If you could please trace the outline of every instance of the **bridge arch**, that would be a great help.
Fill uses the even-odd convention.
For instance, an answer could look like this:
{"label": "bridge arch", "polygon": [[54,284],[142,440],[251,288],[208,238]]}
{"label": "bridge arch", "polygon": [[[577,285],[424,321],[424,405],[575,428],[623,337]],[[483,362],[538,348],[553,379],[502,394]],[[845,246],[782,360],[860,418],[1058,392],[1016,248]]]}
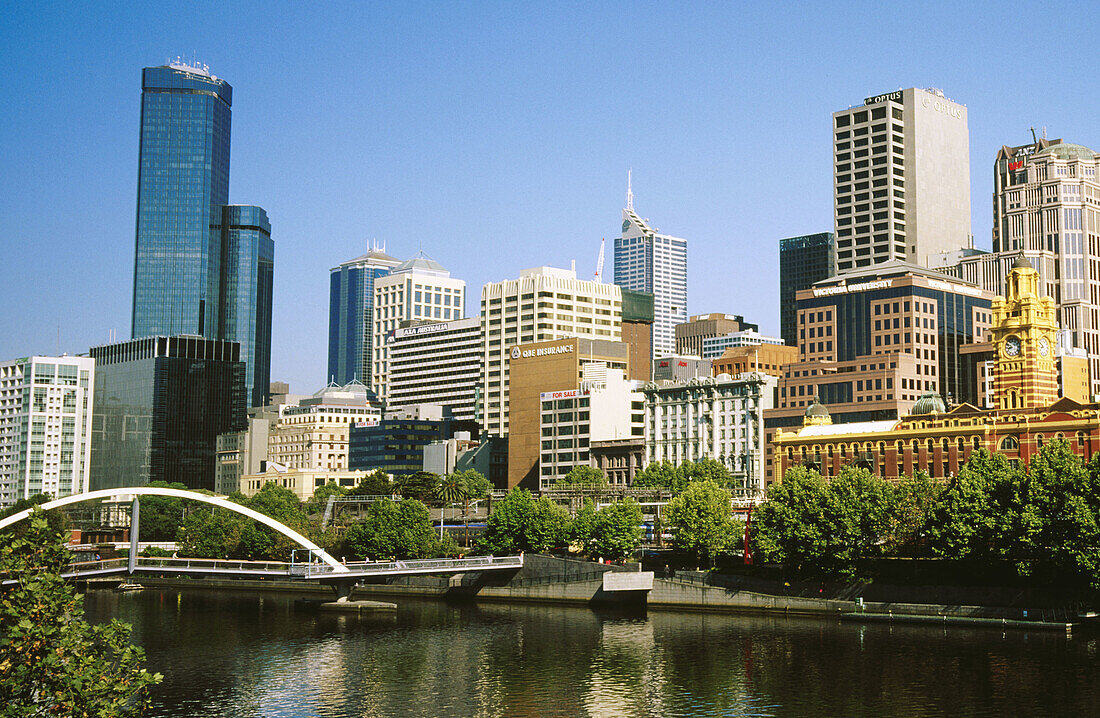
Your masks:
{"label": "bridge arch", "polygon": [[[309,539],[278,521],[268,516],[226,499],[191,491],[169,488],[143,486],[96,490],[49,501],[36,507],[44,510],[48,510],[86,501],[124,496],[140,496],[147,495],[173,497],[197,501],[220,507],[249,517],[279,532],[315,554],[324,562],[332,567],[336,573],[348,572],[348,568]],[[27,509],[6,518],[0,521],[0,530],[27,518],[34,509]]]}

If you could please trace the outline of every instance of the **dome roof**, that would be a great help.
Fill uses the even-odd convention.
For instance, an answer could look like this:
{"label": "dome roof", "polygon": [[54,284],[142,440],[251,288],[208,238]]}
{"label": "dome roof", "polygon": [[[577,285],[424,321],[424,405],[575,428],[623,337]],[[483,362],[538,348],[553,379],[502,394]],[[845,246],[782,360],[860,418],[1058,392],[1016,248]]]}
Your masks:
{"label": "dome roof", "polygon": [[917,415],[941,413],[946,412],[946,407],[944,402],[940,396],[933,392],[926,392],[917,401],[914,405],[911,411],[911,415]]}
{"label": "dome roof", "polygon": [[428,257],[422,251],[416,256],[403,262],[392,270],[393,273],[397,273],[411,271],[449,276],[449,271],[436,261]]}
{"label": "dome roof", "polygon": [[1036,153],[1036,156],[1043,155],[1050,155],[1060,159],[1081,159],[1090,160],[1097,157],[1097,153],[1088,148],[1081,145],[1069,143],[1060,143],[1048,147]]}
{"label": "dome roof", "polygon": [[824,405],[820,403],[816,394],[807,408],[804,415],[803,425],[806,426],[831,424],[832,420],[828,410]]}
{"label": "dome roof", "polygon": [[825,406],[819,402],[818,397],[815,396],[805,412],[805,416],[809,417],[812,416],[831,416]]}
{"label": "dome roof", "polygon": [[1030,262],[1025,256],[1021,254],[1015,261],[1012,266],[1012,269],[1023,268],[1033,268],[1033,266]]}

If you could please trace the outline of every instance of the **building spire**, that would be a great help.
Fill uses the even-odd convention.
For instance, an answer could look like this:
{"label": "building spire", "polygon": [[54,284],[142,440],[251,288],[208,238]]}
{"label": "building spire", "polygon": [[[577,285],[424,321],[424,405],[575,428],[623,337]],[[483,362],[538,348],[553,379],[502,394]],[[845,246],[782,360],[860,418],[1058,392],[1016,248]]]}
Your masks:
{"label": "building spire", "polygon": [[633,204],[632,181],[632,169],[628,169],[628,187],[626,197],[626,209],[633,211]]}

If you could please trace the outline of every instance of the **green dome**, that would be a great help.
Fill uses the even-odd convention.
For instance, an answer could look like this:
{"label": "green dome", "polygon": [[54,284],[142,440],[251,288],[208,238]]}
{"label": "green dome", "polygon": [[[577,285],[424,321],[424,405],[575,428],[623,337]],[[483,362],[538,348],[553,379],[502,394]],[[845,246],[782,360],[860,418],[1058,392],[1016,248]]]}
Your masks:
{"label": "green dome", "polygon": [[805,417],[826,417],[830,416],[829,412],[825,406],[820,403],[817,396],[814,396],[811,404],[807,408],[805,412]]}
{"label": "green dome", "polygon": [[945,403],[939,395],[933,392],[926,392],[917,401],[914,405],[910,413],[913,415],[944,413],[946,409]]}
{"label": "green dome", "polygon": [[1076,159],[1091,160],[1097,157],[1097,153],[1088,148],[1081,145],[1069,143],[1060,143],[1046,148],[1036,153],[1036,156],[1043,155],[1051,155],[1059,159],[1063,159],[1067,160]]}

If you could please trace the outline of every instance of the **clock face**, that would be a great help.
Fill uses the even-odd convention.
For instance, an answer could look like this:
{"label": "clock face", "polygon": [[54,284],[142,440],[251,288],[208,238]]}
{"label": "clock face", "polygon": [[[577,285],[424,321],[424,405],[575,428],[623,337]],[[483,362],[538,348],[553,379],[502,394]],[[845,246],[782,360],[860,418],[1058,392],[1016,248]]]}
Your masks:
{"label": "clock face", "polygon": [[1038,347],[1039,354],[1045,358],[1048,354],[1050,349],[1048,340],[1044,337],[1039,340]]}
{"label": "clock face", "polygon": [[628,220],[624,220],[622,226],[622,231],[625,232],[630,228],[630,221]]}
{"label": "clock face", "polygon": [[1013,336],[1006,339],[1004,343],[1004,351],[1007,356],[1014,357],[1019,355],[1021,347],[1019,338]]}

